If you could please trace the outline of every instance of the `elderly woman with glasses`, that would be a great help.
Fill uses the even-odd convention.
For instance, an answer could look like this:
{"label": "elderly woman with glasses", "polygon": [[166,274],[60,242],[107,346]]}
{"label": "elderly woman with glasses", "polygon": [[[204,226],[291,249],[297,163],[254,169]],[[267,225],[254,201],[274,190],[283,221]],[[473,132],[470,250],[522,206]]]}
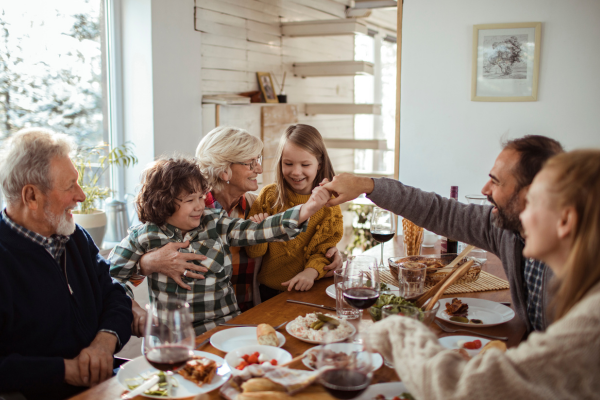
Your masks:
{"label": "elderly woman with glasses", "polygon": [[[247,218],[252,204],[258,195],[252,192],[258,190],[258,175],[262,173],[262,157],[263,143],[256,137],[242,129],[231,127],[217,127],[208,133],[201,141],[196,151],[196,157],[212,188],[206,199],[206,208],[224,208],[230,217]],[[244,248],[231,247],[233,266],[232,282],[239,307],[242,312],[261,302],[256,278],[260,267],[261,258],[253,259],[248,256]],[[177,252],[180,247],[187,247],[186,243],[172,243],[154,252],[145,254],[138,263],[143,276],[156,271],[173,278],[182,288],[191,289],[181,278],[190,260],[201,260],[206,257],[194,254]],[[329,249],[326,255],[334,261],[325,269],[332,270],[342,266],[341,257],[336,247]],[[204,279],[201,274],[187,272],[186,277],[196,279]]]}

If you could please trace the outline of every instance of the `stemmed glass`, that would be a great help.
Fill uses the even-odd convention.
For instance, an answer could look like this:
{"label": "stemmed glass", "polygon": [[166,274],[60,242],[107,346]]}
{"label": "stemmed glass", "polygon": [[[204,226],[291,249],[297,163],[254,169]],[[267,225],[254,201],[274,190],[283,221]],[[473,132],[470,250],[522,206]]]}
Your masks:
{"label": "stemmed glass", "polygon": [[[364,255],[352,256],[348,258],[344,274],[343,287],[343,297],[349,305],[358,309],[363,310],[373,306],[379,297],[380,285],[379,268],[375,257]],[[361,342],[359,331],[354,340],[356,344]]]}
{"label": "stemmed glass", "polygon": [[383,258],[383,251],[384,243],[390,240],[394,237],[396,230],[396,218],[392,212],[379,207],[375,207],[372,213],[370,225],[370,233],[375,240],[381,243],[381,260],[379,266],[384,268]]}
{"label": "stemmed glass", "polygon": [[179,299],[171,299],[166,302],[155,301],[148,307],[148,314],[144,339],[144,351],[146,359],[154,368],[165,372],[167,384],[167,397],[171,396],[171,383],[173,372],[184,366],[192,358],[195,339],[195,333],[193,327],[189,304]]}

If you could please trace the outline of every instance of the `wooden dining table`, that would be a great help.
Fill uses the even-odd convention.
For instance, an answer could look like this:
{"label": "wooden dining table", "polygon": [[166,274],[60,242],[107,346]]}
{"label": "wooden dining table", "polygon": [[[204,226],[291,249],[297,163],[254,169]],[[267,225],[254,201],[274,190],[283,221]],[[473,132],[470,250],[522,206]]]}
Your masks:
{"label": "wooden dining table", "polygon": [[[333,278],[323,278],[315,283],[308,292],[286,291],[263,303],[243,313],[229,322],[239,324],[252,324],[267,323],[273,326],[292,320],[301,315],[324,310],[310,306],[286,302],[289,299],[335,307],[335,299],[329,297],[326,293],[326,288],[333,284]],[[511,321],[493,327],[481,328],[472,328],[471,331],[484,333],[496,336],[508,336],[506,343],[509,348],[518,345],[522,340],[526,332],[525,324],[516,316]],[[117,382],[117,378],[113,377],[99,385],[83,392],[72,398],[79,400],[116,399],[127,390]],[[501,290],[450,295],[445,297],[466,297],[490,300],[498,302],[511,302],[509,289]],[[300,355],[310,348],[315,346],[299,340],[287,333],[286,329],[283,327],[278,330],[287,338],[283,348],[292,354],[292,358]],[[500,260],[491,253],[487,253],[487,262],[483,265],[483,270],[502,278],[506,279]],[[384,245],[384,260],[390,257],[404,255],[402,243],[402,236],[398,236]],[[395,370],[384,365],[375,372],[372,383],[390,382],[399,380]],[[219,326],[197,337],[196,341],[197,345],[219,331],[232,328],[225,326]],[[368,328],[372,323],[369,314],[365,309],[360,323],[356,319],[353,324],[358,324],[361,331]],[[196,350],[212,353],[224,358],[226,354],[207,343]],[[429,328],[440,337],[455,335],[461,335],[461,333],[445,333],[433,322]],[[381,245],[380,244],[363,253],[375,256],[379,261]],[[432,248],[424,249],[423,254],[439,252],[440,246],[439,242]],[[208,397],[215,400],[221,397],[216,389],[208,393]],[[300,369],[308,369],[299,361],[290,367]],[[135,399],[144,399],[141,395]]]}

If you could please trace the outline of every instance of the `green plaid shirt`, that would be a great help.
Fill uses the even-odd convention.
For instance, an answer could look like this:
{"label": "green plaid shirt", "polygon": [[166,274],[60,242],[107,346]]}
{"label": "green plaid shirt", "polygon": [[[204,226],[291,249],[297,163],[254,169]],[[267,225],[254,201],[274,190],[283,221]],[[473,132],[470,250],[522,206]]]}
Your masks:
{"label": "green plaid shirt", "polygon": [[[189,291],[178,286],[175,281],[160,273],[154,273],[149,276],[148,286],[151,300],[165,302],[169,299],[176,298],[189,302],[193,315],[196,334],[201,334],[240,314],[235,295],[231,282],[232,266],[230,246],[246,246],[268,242],[285,241],[290,240],[302,232],[306,231],[307,221],[299,227],[298,220],[301,205],[287,210],[283,213],[272,216],[257,224],[249,220],[228,217],[223,209],[205,209],[204,214],[199,227],[186,233],[185,238],[179,229],[168,224],[160,227],[152,223],[148,223],[134,227],[129,236],[113,249],[109,257],[111,265],[110,273],[125,289],[133,299],[133,292],[126,284],[130,278],[139,275],[138,262],[143,254],[157,249],[171,242],[183,242],[190,239],[190,246],[179,251],[197,253],[207,256],[207,260],[193,264],[205,266],[209,271],[204,273],[205,279],[181,278],[193,289]],[[189,270],[194,271],[192,263]]]}

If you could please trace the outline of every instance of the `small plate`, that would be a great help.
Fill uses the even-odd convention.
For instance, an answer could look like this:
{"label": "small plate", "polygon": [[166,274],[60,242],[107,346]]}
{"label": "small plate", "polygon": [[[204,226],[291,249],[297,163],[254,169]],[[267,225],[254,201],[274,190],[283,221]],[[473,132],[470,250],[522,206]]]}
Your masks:
{"label": "small plate", "polygon": [[[209,392],[221,386],[228,380],[231,375],[230,368],[223,358],[207,352],[198,351],[194,351],[195,355],[215,360],[219,366],[218,370],[210,384],[204,384],[200,387],[193,382],[185,379],[175,371],[173,377],[177,380],[178,386],[173,388],[174,397],[169,397],[173,399],[178,399],[196,396],[196,395]],[[117,381],[126,388],[128,388],[127,384],[132,382],[125,379],[140,378],[140,374],[151,374],[158,371],[149,364],[144,356],[140,356],[120,366],[117,376]],[[165,397],[141,394],[145,397],[160,399],[165,399]]]}
{"label": "small plate", "polygon": [[[325,341],[309,340],[311,339],[303,338],[301,337],[296,335],[290,331],[290,326],[293,321],[290,321],[290,323],[286,324],[286,331],[292,336],[297,339],[305,342],[311,344],[325,344]],[[356,333],[356,328],[352,325],[348,323],[348,325],[351,329],[351,331],[347,336],[337,339],[330,343],[341,342],[347,339],[352,336]]]}
{"label": "small plate", "polygon": [[[348,354],[355,350],[359,350],[361,346],[359,344],[349,343],[335,343],[328,346],[329,349],[336,352],[344,352]],[[373,368],[372,370],[375,371],[379,369],[383,364],[383,359],[381,355],[377,353],[372,353],[372,360],[371,360]],[[310,364],[306,356],[311,352],[319,349],[318,347],[314,347],[305,351],[305,356],[302,360],[303,364],[310,369],[315,370]]]}
{"label": "small plate", "polygon": [[450,349],[456,349],[463,348],[458,346],[458,341],[465,341],[470,342],[476,340],[480,340],[482,344],[482,347],[478,349],[464,349],[472,358],[479,353],[486,344],[490,342],[490,340],[479,337],[471,336],[447,336],[438,339],[440,344],[444,347]]}
{"label": "small plate", "polygon": [[388,400],[392,400],[395,396],[399,396],[403,393],[408,392],[405,386],[402,382],[389,382],[385,383],[382,383],[371,385],[358,397],[354,400],[372,400],[378,395],[382,395]]}
{"label": "small plate", "polygon": [[[326,294],[330,297],[334,299],[336,299],[335,286],[334,284],[329,286],[326,289]],[[399,289],[398,287],[386,283],[386,284],[390,291],[398,291]]]}
{"label": "small plate", "polygon": [[[252,327],[239,327],[237,328],[232,328],[220,331],[212,335],[210,339],[211,345],[217,349],[226,353],[238,348],[254,345],[258,345],[256,328]],[[279,343],[277,347],[282,347],[285,343],[286,340],[283,334],[276,332]]]}
{"label": "small plate", "polygon": [[458,298],[464,303],[468,304],[468,313],[467,318],[472,319],[480,319],[484,324],[477,324],[457,322],[450,320],[451,316],[446,313],[446,308],[445,303],[452,303],[452,298],[440,299],[440,307],[436,317],[449,323],[456,325],[472,328],[488,327],[498,325],[510,321],[515,317],[515,313],[512,309],[497,302],[482,299],[472,298]]}
{"label": "small plate", "polygon": [[254,345],[246,347],[242,347],[232,350],[226,355],[225,360],[229,366],[234,376],[242,374],[243,371],[235,369],[241,362],[242,355],[250,355],[256,352],[266,357],[269,361],[273,359],[277,360],[278,365],[286,363],[292,360],[291,354],[287,351],[283,349],[271,346],[261,345]]}

